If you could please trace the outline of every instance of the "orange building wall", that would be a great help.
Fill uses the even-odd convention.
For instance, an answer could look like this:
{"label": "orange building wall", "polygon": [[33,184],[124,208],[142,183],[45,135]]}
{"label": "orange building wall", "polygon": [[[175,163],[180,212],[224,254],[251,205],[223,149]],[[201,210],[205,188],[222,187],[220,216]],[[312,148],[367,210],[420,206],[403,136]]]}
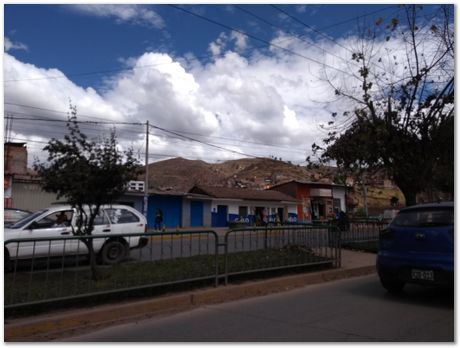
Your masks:
{"label": "orange building wall", "polygon": [[297,209],[298,219],[300,221],[311,221],[311,217],[310,194],[310,190],[307,186],[301,185],[297,185],[297,188],[296,197],[299,201],[301,203],[297,205]]}

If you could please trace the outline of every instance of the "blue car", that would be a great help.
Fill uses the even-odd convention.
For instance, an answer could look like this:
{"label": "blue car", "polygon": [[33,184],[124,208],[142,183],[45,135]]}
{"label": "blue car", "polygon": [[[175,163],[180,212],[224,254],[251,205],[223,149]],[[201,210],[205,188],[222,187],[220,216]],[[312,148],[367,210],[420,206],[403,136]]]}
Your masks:
{"label": "blue car", "polygon": [[454,202],[445,202],[443,203],[421,204],[402,209],[385,230],[380,232],[379,241],[379,250],[377,258],[377,270],[381,283],[386,290],[393,293],[402,291],[405,283],[415,283],[425,285],[454,285]]}

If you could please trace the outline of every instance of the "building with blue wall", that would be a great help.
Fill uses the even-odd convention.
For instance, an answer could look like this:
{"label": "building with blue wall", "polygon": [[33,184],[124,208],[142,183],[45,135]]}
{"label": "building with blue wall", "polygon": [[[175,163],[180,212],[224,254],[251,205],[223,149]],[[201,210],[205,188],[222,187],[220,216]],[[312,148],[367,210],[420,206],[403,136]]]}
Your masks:
{"label": "building with blue wall", "polygon": [[[189,192],[155,191],[149,191],[147,220],[149,228],[154,228],[157,209],[162,211],[163,219],[163,224],[166,229],[206,227],[225,227],[234,222],[243,223],[249,225],[256,225],[266,223],[288,223],[297,222],[297,200],[293,197],[277,191],[267,190],[258,190],[205,186],[195,186]],[[128,193],[122,198],[121,203],[128,204],[143,212],[143,195],[139,193]]]}
{"label": "building with blue wall", "polygon": [[200,195],[207,198],[205,208],[201,210],[195,208],[193,216],[196,222],[200,219],[200,214],[203,214],[204,220],[209,219],[210,227],[225,227],[233,222],[237,222],[252,225],[277,222],[284,223],[297,221],[297,200],[293,197],[277,191],[234,188],[203,186],[195,186],[189,192],[189,194]]}

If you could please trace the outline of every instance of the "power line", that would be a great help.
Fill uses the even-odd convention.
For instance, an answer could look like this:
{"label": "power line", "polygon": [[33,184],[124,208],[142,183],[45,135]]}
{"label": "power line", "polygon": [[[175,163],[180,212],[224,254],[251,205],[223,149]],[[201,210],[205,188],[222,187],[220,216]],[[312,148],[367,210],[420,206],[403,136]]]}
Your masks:
{"label": "power line", "polygon": [[155,129],[157,129],[167,133],[173,134],[179,137],[203,144],[212,147],[229,152],[249,157],[255,158],[259,158],[261,156],[257,156],[250,154],[248,154],[241,152],[229,149],[213,144],[205,142],[202,141],[188,136],[183,135],[179,133],[165,129],[161,127],[151,124],[150,126]]}
{"label": "power line", "polygon": [[[44,144],[46,145],[50,143],[45,141],[34,140],[16,137],[13,138],[17,141],[27,142],[28,144],[33,143],[27,146],[31,147],[43,149],[39,144]],[[149,153],[149,158],[168,157],[174,158],[178,157],[178,154],[155,153],[154,154],[150,153]],[[137,155],[145,155],[145,152],[139,151],[136,152]],[[200,159],[203,158],[214,159],[213,157],[200,157]]]}
{"label": "power line", "polygon": [[236,8],[245,13],[265,23],[266,24],[279,29],[293,36],[299,40],[306,43],[316,47],[320,49],[324,52],[339,59],[348,63],[350,61],[346,59],[337,55],[326,50],[322,47],[315,43],[311,40],[307,41],[308,40],[303,39],[304,35],[300,35],[300,36],[295,33],[275,24],[269,21],[238,5],[234,5]]}
{"label": "power line", "polygon": [[347,47],[339,43],[335,40],[331,38],[327,35],[309,25],[295,17],[290,14],[279,7],[273,4],[269,5],[287,16],[298,23],[299,23],[313,31],[338,45],[340,47],[341,47],[350,52],[352,53],[354,52]]}
{"label": "power line", "polygon": [[[70,77],[75,77],[95,75],[101,75],[99,74],[107,75],[111,73],[121,72],[126,71],[133,71],[136,69],[147,69],[154,68],[160,66],[174,64],[177,62],[173,61],[172,62],[164,63],[151,64],[133,67],[127,68],[121,68],[105,70],[95,71],[90,72],[74,73],[64,74],[61,76],[51,76],[32,78],[18,79],[4,80],[5,83],[13,82],[30,81],[41,80],[54,79],[58,79]],[[185,58],[181,57],[177,57],[176,60],[192,61],[197,60],[199,61],[204,58],[209,58],[214,55],[205,55],[205,56]]]}
{"label": "power line", "polygon": [[341,22],[336,23],[317,29],[320,31],[324,31],[337,26],[348,23],[357,19],[363,18],[377,13],[385,11],[391,8],[397,7],[400,5],[392,5],[387,7],[371,12],[358,16],[345,20]]}
{"label": "power line", "polygon": [[[257,158],[261,157],[250,154],[245,153],[227,148],[214,144],[190,137],[164,128],[153,125],[151,125],[152,128],[157,129],[169,134],[173,134],[176,138],[180,139],[184,139],[196,142],[204,145],[213,147],[223,151],[225,151],[244,156],[249,157]],[[67,123],[67,121],[61,120],[45,119],[47,118],[41,119],[35,118],[17,117],[7,116],[6,119],[25,120],[45,122]],[[78,121],[78,123],[98,125],[105,124],[110,124],[110,122],[83,121]]]}
{"label": "power line", "polygon": [[[211,136],[192,132],[182,131],[172,129],[168,129],[168,131],[184,134],[189,134],[197,136],[234,141],[244,142],[244,143],[260,145],[281,149],[292,150],[292,147],[285,147],[269,144],[258,142],[253,142],[238,138],[223,137]],[[104,120],[103,122],[89,121],[78,121],[78,123],[89,124],[123,124],[137,126],[145,126],[145,123],[139,122],[125,122],[127,123],[118,122],[106,121],[106,119],[94,117],[95,116],[87,116],[78,114],[78,117],[86,117],[99,119]],[[39,121],[42,120],[37,117],[44,117],[41,115],[29,114],[13,111],[6,111],[9,113],[13,114],[26,116],[30,116],[30,118],[6,117],[7,119]],[[58,113],[64,113],[68,114],[68,112],[60,111],[52,109],[45,108],[28,105],[5,102],[5,104],[23,107]],[[56,119],[44,118],[43,121],[46,122],[50,122]],[[136,131],[123,129],[124,132],[139,133]],[[65,123],[68,121],[62,120],[55,120],[61,123]],[[298,151],[304,151],[299,149],[298,149]]]}
{"label": "power line", "polygon": [[[45,108],[34,106],[22,104],[7,102],[3,104],[8,105],[16,106],[34,109],[51,112],[56,113],[65,114],[69,115],[69,111],[63,111],[52,109]],[[90,115],[78,114],[78,117],[82,117],[101,120],[106,121],[107,119]],[[142,125],[145,123],[137,122],[131,122],[134,124],[138,125]]]}
{"label": "power line", "polygon": [[[106,75],[113,73],[125,71],[132,71],[136,69],[146,69],[153,68],[159,66],[173,64],[175,63],[175,61],[167,63],[149,64],[150,65],[137,66],[133,68],[125,68],[109,69],[96,71],[64,74],[60,76],[52,76],[32,78],[18,79],[4,80],[5,83],[13,82],[30,81],[40,80],[57,79],[72,77],[99,75],[103,74]],[[337,23],[324,27],[318,30],[325,30],[331,28],[335,26],[341,25],[359,18],[361,18],[377,13],[382,12],[390,8],[392,8],[397,5],[389,6],[388,7],[365,14]],[[214,53],[197,57],[191,57],[189,58],[177,57],[176,60],[192,61],[215,57]],[[218,56],[226,54],[224,53],[218,54]],[[261,46],[259,48],[266,46],[267,45]]]}
{"label": "power line", "polygon": [[247,37],[264,43],[265,45],[270,46],[277,48],[304,59],[318,64],[340,72],[347,75],[360,80],[358,77],[345,71],[314,59],[289,49],[283,47],[265,40],[253,35],[227,25],[209,18],[196,13],[175,5],[169,4],[168,6],[172,7],[194,16],[198,18],[229,30],[239,33]]}
{"label": "power line", "polygon": [[[144,125],[146,124],[138,123],[127,122],[107,121],[82,121],[76,120],[75,122],[79,124],[85,124],[106,125]],[[20,120],[42,121],[45,122],[54,122],[67,123],[70,121],[68,120],[61,120],[45,118],[36,118],[18,117],[6,116],[5,118]],[[11,113],[15,113],[17,112],[9,112]]]}
{"label": "power line", "polygon": [[[274,5],[275,4],[271,4],[269,5],[298,23],[315,32],[321,36],[341,47],[351,53],[354,54],[352,50],[345,46],[341,44],[332,38],[328,35],[325,34],[319,30],[314,28],[301,20],[285,11],[278,6]],[[385,72],[387,71],[382,67],[374,63],[371,64]],[[372,75],[376,78],[380,80],[382,80],[379,76],[372,73]]]}
{"label": "power line", "polygon": [[[222,137],[216,136],[212,136],[198,133],[186,131],[181,131],[172,129],[168,129],[171,131],[183,134],[187,134],[209,138],[220,139],[224,140],[242,142],[248,144],[260,145],[264,146],[277,148],[280,149],[293,150],[293,148],[288,146],[282,146],[253,141],[249,141],[244,139],[238,138]],[[305,150],[295,149],[294,150],[304,151]]]}

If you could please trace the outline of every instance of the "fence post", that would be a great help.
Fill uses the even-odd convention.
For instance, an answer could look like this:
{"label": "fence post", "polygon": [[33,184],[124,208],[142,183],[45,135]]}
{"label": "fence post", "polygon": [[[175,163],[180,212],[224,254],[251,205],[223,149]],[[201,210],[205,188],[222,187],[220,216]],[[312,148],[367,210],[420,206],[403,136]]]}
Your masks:
{"label": "fence post", "polygon": [[264,248],[266,251],[268,244],[268,225],[265,225],[264,238]]}
{"label": "fence post", "polygon": [[338,232],[337,248],[338,252],[338,267],[340,268],[342,265],[341,251],[342,251],[341,243],[342,237],[342,232],[340,229]]}
{"label": "fence post", "polygon": [[218,257],[219,251],[219,245],[218,236],[216,232],[214,230],[213,233],[215,240],[215,287],[219,286],[218,285],[219,279],[219,261]]}
{"label": "fence post", "polygon": [[225,249],[224,262],[224,266],[225,278],[224,276],[225,281],[225,285],[228,285],[228,235],[231,231],[230,229],[225,235],[224,244],[225,242]]}

